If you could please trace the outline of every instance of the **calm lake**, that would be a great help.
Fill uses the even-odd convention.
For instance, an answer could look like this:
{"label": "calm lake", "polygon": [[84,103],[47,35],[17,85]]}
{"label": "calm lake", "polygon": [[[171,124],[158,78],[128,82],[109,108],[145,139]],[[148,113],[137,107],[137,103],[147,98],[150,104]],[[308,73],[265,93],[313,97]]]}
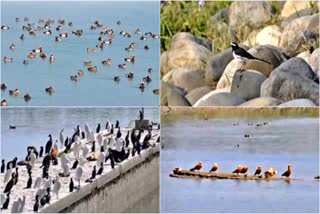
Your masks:
{"label": "calm lake", "polygon": [[[164,147],[161,152],[161,212],[247,212],[263,212],[267,213],[278,212],[288,212],[292,213],[299,212],[319,212],[319,182],[312,178],[319,175],[319,118],[235,118],[221,119],[213,118],[206,120],[196,119],[188,117],[179,117],[176,121],[168,116],[162,123],[161,142]],[[214,163],[218,163],[220,172],[231,172],[239,165],[249,165],[249,174],[253,174],[258,164],[265,170],[271,167],[277,170],[279,177],[287,168],[287,164],[291,163],[293,171],[291,177],[304,179],[301,181],[293,181],[289,183],[281,181],[251,181],[196,179],[182,179],[168,177],[174,168],[179,167],[190,170],[199,160],[204,164],[202,171],[209,171]],[[257,123],[268,122],[268,125],[256,126]],[[250,138],[245,138],[243,134],[249,134]]]}
{"label": "calm lake", "polygon": [[[159,71],[160,41],[149,36],[145,41],[139,38],[147,32],[151,32],[159,35],[159,2],[153,1],[146,2],[114,1],[99,2],[93,1],[69,2],[43,2],[35,1],[25,2],[17,1],[13,2],[3,1],[1,5],[1,23],[9,26],[10,30],[1,30],[1,56],[13,57],[13,62],[5,63],[1,60],[1,81],[7,85],[7,90],[1,92],[2,99],[6,99],[9,106],[159,106],[159,95],[154,94],[153,90],[159,88]],[[96,20],[108,28],[113,28],[115,36],[111,45],[106,45],[102,51],[97,47],[101,27],[96,30],[89,30]],[[46,20],[51,19],[55,20],[51,27],[52,35],[46,35],[40,30],[35,37],[30,35],[27,30],[23,31],[22,26],[28,23],[35,23],[35,26],[44,26],[44,23],[38,24],[38,18]],[[43,46],[43,51],[48,55],[44,60],[39,57],[32,59],[27,58],[27,54],[39,46]],[[83,65],[83,61],[91,61],[97,66],[98,72],[89,72]],[[149,75],[153,81],[148,84],[143,93],[139,88],[142,78]],[[125,63],[124,59],[134,54],[136,58],[135,63],[126,62],[127,66],[126,70],[118,68],[119,64]],[[70,80],[70,76],[76,74],[80,68],[84,71],[84,75],[76,82]],[[69,32],[69,36],[60,42],[55,42],[55,36],[65,31]],[[58,25],[57,19],[65,19],[66,23],[59,32],[55,29]],[[130,53],[124,50],[132,42],[138,43],[136,47]],[[21,91],[19,96],[10,96],[8,91],[17,88]],[[83,29],[83,35],[79,37],[71,34],[72,30]],[[52,85],[56,91],[50,96],[44,89]],[[132,38],[126,38],[120,34],[121,29],[132,34]],[[101,61],[110,58],[112,62],[110,66],[102,65]],[[29,102],[25,102],[23,95],[28,92],[32,98]],[[135,75],[132,80],[127,79],[125,75],[132,71]],[[49,57],[52,53],[56,60],[53,64],[49,64]],[[96,53],[87,53],[87,48],[96,48]],[[114,76],[120,76],[120,80],[117,84],[114,80]],[[17,47],[14,51],[9,48],[12,43]],[[139,35],[133,32],[138,28],[142,31]],[[30,62],[27,66],[21,62],[26,59]],[[20,36],[25,33],[25,38],[22,42]],[[29,17],[29,22],[24,22],[24,17]],[[68,27],[68,22],[73,22],[73,27]],[[149,50],[144,49],[145,44],[150,46]],[[152,74],[147,73],[149,68],[153,69]],[[121,25],[117,25],[117,20],[121,20]],[[19,22],[15,21],[16,17],[20,18]],[[109,39],[105,35],[103,39]]]}

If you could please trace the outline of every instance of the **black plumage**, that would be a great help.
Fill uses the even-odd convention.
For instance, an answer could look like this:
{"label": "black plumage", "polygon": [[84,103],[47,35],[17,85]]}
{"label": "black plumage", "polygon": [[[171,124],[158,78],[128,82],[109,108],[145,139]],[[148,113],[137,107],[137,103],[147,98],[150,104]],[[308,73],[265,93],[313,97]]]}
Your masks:
{"label": "black plumage", "polygon": [[15,185],[16,185],[19,179],[19,176],[18,167],[16,167],[15,180],[14,186]]}
{"label": "black plumage", "polygon": [[100,131],[100,127],[101,129],[100,124],[99,122],[98,125],[96,129],[96,133],[99,133]]}
{"label": "black plumage", "polygon": [[47,154],[43,159],[42,163],[42,167],[41,165],[40,168],[45,167],[49,168],[50,164],[52,159],[51,154]]}
{"label": "black plumage", "polygon": [[6,185],[4,190],[3,193],[7,193],[10,192],[14,185],[15,181],[15,173],[12,173],[11,178]]}
{"label": "black plumage", "polygon": [[104,167],[102,162],[101,165],[97,173],[97,175],[101,175],[103,171]]}
{"label": "black plumage", "polygon": [[114,132],[114,127],[112,123],[110,133],[113,134]]}
{"label": "black plumage", "polygon": [[268,64],[272,64],[264,60],[260,59],[257,58],[251,55],[251,54],[241,47],[239,47],[237,43],[233,42],[234,43],[231,43],[232,50],[234,58],[236,58],[246,60],[256,60],[264,62]]}
{"label": "black plumage", "polygon": [[40,146],[39,157],[42,157],[43,155],[43,150],[44,152],[43,147],[44,146]]}
{"label": "black plumage", "polygon": [[119,122],[120,121],[116,120],[115,128],[119,128]]}
{"label": "black plumage", "polygon": [[34,212],[38,212],[39,206],[39,195],[36,195],[35,200],[36,200],[34,206],[33,205],[33,210]]}
{"label": "black plumage", "polygon": [[120,128],[119,126],[118,131],[116,137],[116,138],[120,138],[122,134],[121,133]]}
{"label": "black plumage", "polygon": [[31,174],[32,174],[30,171],[29,176],[29,178],[27,182],[27,188],[26,186],[27,189],[31,188],[32,184],[32,178]]}
{"label": "black plumage", "polygon": [[46,144],[45,147],[45,154],[48,154],[50,151],[52,147],[53,142],[52,141],[52,137],[50,133],[48,137],[49,137],[49,139]]}
{"label": "black plumage", "polygon": [[72,178],[70,179],[69,188],[69,192],[73,192],[74,188],[74,183]]}
{"label": "black plumage", "polygon": [[95,179],[96,175],[96,166],[94,166],[91,177],[91,179]]}
{"label": "black plumage", "polygon": [[4,173],[5,171],[5,161],[6,160],[2,159],[1,169],[1,173]]}
{"label": "black plumage", "polygon": [[74,160],[76,161],[74,162],[71,169],[76,169],[78,165],[78,160]]}
{"label": "black plumage", "polygon": [[129,129],[125,138],[125,147],[128,147],[130,142],[129,138],[130,132],[129,134]]}
{"label": "black plumage", "polygon": [[8,209],[8,207],[10,200],[10,193],[7,193],[7,198],[5,202],[4,201],[3,205],[1,209]]}
{"label": "black plumage", "polygon": [[91,152],[95,152],[95,141],[92,142]]}

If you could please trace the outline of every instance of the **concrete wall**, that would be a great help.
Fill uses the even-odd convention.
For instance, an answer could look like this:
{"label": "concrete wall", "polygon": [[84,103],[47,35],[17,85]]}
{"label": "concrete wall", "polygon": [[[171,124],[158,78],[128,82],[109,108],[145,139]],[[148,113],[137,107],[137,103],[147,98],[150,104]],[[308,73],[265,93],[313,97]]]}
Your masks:
{"label": "concrete wall", "polygon": [[[99,213],[122,212],[134,212],[139,210],[139,212],[159,212],[159,195],[155,197],[154,194],[159,194],[159,148],[159,144],[141,153],[141,157],[137,156],[129,160],[122,163],[113,170],[95,179],[93,183],[81,187],[79,191],[72,193],[66,197],[40,210],[40,212],[48,212],[53,213],[62,212],[85,213]],[[145,207],[141,206],[145,203]]]}

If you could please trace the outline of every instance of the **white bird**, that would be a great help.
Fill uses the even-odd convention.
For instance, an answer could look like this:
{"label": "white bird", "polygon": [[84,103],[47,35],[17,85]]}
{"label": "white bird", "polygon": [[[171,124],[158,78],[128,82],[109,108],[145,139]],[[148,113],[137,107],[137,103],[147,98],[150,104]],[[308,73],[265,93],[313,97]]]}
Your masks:
{"label": "white bird", "polygon": [[114,141],[116,141],[115,146],[117,151],[120,152],[122,151],[123,145],[123,140],[122,142],[121,138],[118,138]]}
{"label": "white bird", "polygon": [[109,133],[111,129],[110,122],[108,120],[107,123],[106,128],[108,132]]}
{"label": "white bird", "polygon": [[62,165],[70,162],[66,154],[64,153],[62,153],[61,158],[61,166],[64,166]]}
{"label": "white bird", "polygon": [[76,160],[77,159],[78,159],[80,155],[79,156],[80,150],[80,142],[79,141],[75,141],[73,148],[73,152]]}
{"label": "white bird", "polygon": [[92,130],[89,135],[90,135],[89,141],[90,140],[91,142],[95,141],[95,139],[94,132]]}
{"label": "white bird", "polygon": [[88,140],[89,135],[91,131],[91,130],[87,123],[85,125],[85,130],[87,138]]}
{"label": "white bird", "polygon": [[1,202],[1,208],[7,199],[7,195],[5,193],[1,193],[1,199],[0,204]]}
{"label": "white bird", "polygon": [[11,177],[12,171],[12,163],[9,163],[9,168],[6,172],[4,178],[4,183],[7,183],[10,177]]}
{"label": "white bird", "polygon": [[59,179],[59,175],[57,175],[55,181],[53,189],[53,193],[57,195],[57,200],[59,198],[59,194],[58,196],[61,187],[61,183]]}
{"label": "white bird", "polygon": [[54,146],[53,144],[53,149],[54,147],[57,151],[58,149],[58,140],[56,140]]}
{"label": "white bird", "polygon": [[105,138],[103,142],[103,147],[106,154],[107,156],[108,154],[108,140]]}
{"label": "white bird", "polygon": [[60,132],[60,139],[61,147],[65,146],[64,145],[65,138],[64,137],[63,133],[64,129],[63,128]]}
{"label": "white bird", "polygon": [[39,200],[43,197],[46,191],[47,190],[43,188],[39,188],[36,193],[36,195],[40,196],[39,197]]}
{"label": "white bird", "polygon": [[17,200],[13,202],[11,210],[11,213],[17,213],[18,212],[19,204],[19,200]]}
{"label": "white bird", "polygon": [[52,182],[52,180],[50,176],[48,179],[43,179],[44,183],[44,186],[45,190],[49,188],[51,188]]}
{"label": "white bird", "polygon": [[33,169],[35,163],[36,157],[35,153],[34,155],[34,150],[32,149],[30,154],[29,157],[29,162]]}
{"label": "white bird", "polygon": [[70,168],[68,164],[69,163],[66,163],[62,165],[63,174],[66,176],[70,174]]}
{"label": "white bird", "polygon": [[42,182],[42,178],[41,177],[37,177],[34,183],[34,187],[35,189],[40,187],[40,186]]}
{"label": "white bird", "polygon": [[[22,198],[21,202],[19,206],[18,213],[22,213],[25,205],[26,200],[26,196],[24,194],[23,196],[23,200]],[[21,199],[20,197],[19,199]]]}
{"label": "white bird", "polygon": [[103,136],[100,132],[97,136],[97,141],[99,145],[98,149],[99,148],[100,149],[103,142]]}
{"label": "white bird", "polygon": [[83,168],[80,166],[79,166],[76,171],[75,177],[76,181],[77,179],[79,183],[79,188],[80,186],[80,181],[83,174]]}
{"label": "white bird", "polygon": [[102,166],[101,165],[101,163],[104,163],[105,157],[105,156],[104,152],[100,152],[98,159],[96,164],[97,164],[98,167]]}
{"label": "white bird", "polygon": [[115,146],[116,142],[114,137],[112,136],[109,141],[109,145],[111,149],[115,149]]}
{"label": "white bird", "polygon": [[86,158],[89,152],[89,148],[85,145],[83,149],[83,150],[82,154],[84,158]]}

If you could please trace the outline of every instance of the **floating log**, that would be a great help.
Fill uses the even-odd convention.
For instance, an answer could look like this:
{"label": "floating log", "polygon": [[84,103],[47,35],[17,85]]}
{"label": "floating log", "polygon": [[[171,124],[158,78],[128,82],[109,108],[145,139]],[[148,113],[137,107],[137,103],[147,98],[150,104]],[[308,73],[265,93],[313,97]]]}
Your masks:
{"label": "floating log", "polygon": [[280,177],[272,176],[274,177],[266,177],[263,175],[258,176],[250,175],[240,175],[228,173],[218,172],[203,172],[186,170],[178,169],[174,169],[172,174],[170,174],[170,177],[181,178],[199,178],[220,179],[225,179],[246,180],[253,180],[274,181],[300,181],[304,179],[296,179]]}

